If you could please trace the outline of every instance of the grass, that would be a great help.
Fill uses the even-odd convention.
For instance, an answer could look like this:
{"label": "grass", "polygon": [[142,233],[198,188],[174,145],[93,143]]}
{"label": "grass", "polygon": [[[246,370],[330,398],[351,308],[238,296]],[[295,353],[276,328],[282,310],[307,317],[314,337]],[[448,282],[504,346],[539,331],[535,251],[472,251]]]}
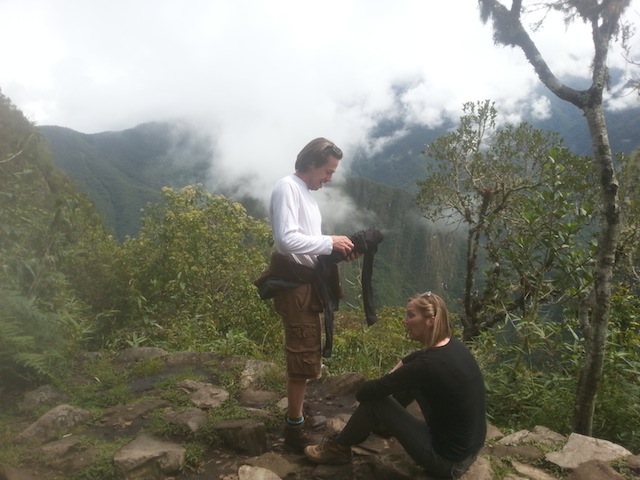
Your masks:
{"label": "grass", "polygon": [[[216,383],[230,393],[230,398],[220,407],[209,412],[209,423],[194,433],[186,426],[170,424],[164,420],[162,411],[153,412],[148,431],[152,434],[182,443],[187,448],[185,470],[195,471],[211,446],[222,445],[214,426],[224,420],[247,418],[251,415],[234,400],[241,387],[240,378],[245,364],[236,354],[222,360],[214,360],[197,370],[185,370],[154,382],[154,376],[161,378],[165,364],[163,360],[156,358],[125,367],[114,367],[108,353],[92,361],[79,365],[57,386],[69,396],[69,403],[91,411],[96,419],[100,419],[106,410],[115,405],[126,404],[146,396],[132,393],[130,386],[133,379],[146,378],[152,381],[153,395],[169,401],[174,411],[182,411],[193,406],[188,395],[178,384],[185,379]],[[332,375],[353,371],[362,372],[368,378],[375,378],[385,373],[396,364],[399,358],[419,346],[407,340],[401,320],[405,310],[384,308],[379,311],[379,323],[367,328],[358,312],[341,312],[336,315],[333,357],[324,361]],[[0,465],[30,465],[30,446],[16,444],[11,440],[48,407],[42,407],[35,412],[23,413],[16,406],[3,409],[0,415]],[[118,478],[112,463],[113,454],[131,439],[125,438],[111,442],[104,440],[82,446],[99,450],[95,464],[67,478],[74,480],[109,479]],[[259,348],[259,359],[272,361],[276,367],[266,371],[254,387],[279,393],[284,396],[286,390],[284,368],[283,344],[274,342],[264,342]],[[491,458],[495,478],[504,478],[514,471],[508,461],[501,461]],[[498,425],[515,429],[530,428],[534,425],[505,425],[497,415],[493,421]],[[532,464],[546,471],[557,471],[545,461]],[[553,396],[559,402],[566,387],[561,383]],[[623,475],[630,479],[628,469],[622,464],[614,466]],[[558,424],[550,424],[542,419],[535,420],[557,431]],[[243,349],[254,351],[246,346],[247,336],[235,336],[242,339]],[[276,416],[281,413],[271,406],[266,408]],[[486,379],[490,384],[492,372],[486,369]],[[518,391],[511,391],[511,395],[517,398]]]}

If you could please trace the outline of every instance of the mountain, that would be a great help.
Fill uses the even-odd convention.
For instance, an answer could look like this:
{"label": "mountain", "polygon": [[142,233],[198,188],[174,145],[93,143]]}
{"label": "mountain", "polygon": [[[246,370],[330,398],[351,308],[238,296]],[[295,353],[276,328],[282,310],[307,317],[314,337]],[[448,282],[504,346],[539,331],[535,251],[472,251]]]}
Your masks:
{"label": "mountain", "polygon": [[[136,235],[140,226],[140,210],[149,203],[158,201],[160,188],[164,186],[176,187],[198,182],[209,185],[211,163],[214,156],[211,147],[211,140],[198,134],[196,128],[187,124],[154,122],[140,125],[124,131],[84,134],[59,126],[44,126],[38,127],[49,142],[54,162],[76,181],[81,189],[90,195],[119,239]],[[407,124],[401,119],[382,119],[371,133],[372,142],[385,145],[374,153],[369,153],[363,148],[355,152],[350,166],[352,175],[414,194],[416,190],[416,180],[425,176],[428,160],[421,153],[429,143],[456,127],[453,122],[431,129],[413,124]],[[558,132],[568,147],[576,154],[591,155],[591,141],[586,122],[578,109],[541,89],[535,95],[544,95],[548,100],[550,115],[543,119],[536,119],[532,112],[523,119],[537,128]],[[606,113],[610,142],[614,153],[629,153],[640,147],[640,108]],[[251,212],[264,213],[259,204],[253,199],[243,197],[242,202]]]}
{"label": "mountain", "polygon": [[[148,123],[120,132],[107,132],[87,135],[63,127],[47,126],[38,128],[48,141],[56,165],[76,181],[79,187],[91,197],[119,239],[137,235],[141,220],[141,210],[150,202],[158,202],[162,186],[178,187],[197,182],[207,184],[212,153],[209,149],[209,142],[198,136],[190,129],[165,123]],[[375,212],[376,226],[384,232],[386,238],[379,248],[374,281],[378,302],[382,305],[404,305],[407,297],[427,285],[448,285],[454,290],[461,286],[462,272],[455,272],[459,268],[461,247],[454,235],[433,231],[417,210],[413,193],[369,179],[353,176],[341,187],[361,211]],[[358,265],[353,264],[344,267],[345,283],[354,286],[346,291],[345,302],[357,304]],[[421,166],[420,161],[406,162],[404,156],[398,155],[398,165],[406,165],[403,171],[413,179],[418,178]],[[257,218],[267,217],[264,209],[252,198],[240,198],[241,203]],[[347,234],[355,233],[351,224],[334,225],[335,231]]]}
{"label": "mountain", "polygon": [[[448,123],[432,129],[414,124],[410,125],[400,121],[381,120],[372,133],[373,143],[386,139],[385,146],[373,154],[366,154],[364,149],[355,153],[351,169],[354,174],[377,182],[414,192],[416,188],[415,180],[425,177],[427,161],[421,152],[434,140],[457,127],[457,123]],[[591,140],[586,120],[579,109],[547,92],[542,86],[534,94],[547,99],[549,106],[549,116],[542,119],[538,118],[531,112],[524,115],[524,121],[540,129],[559,133],[567,147],[575,154],[588,156],[592,155]],[[621,153],[630,153],[640,147],[640,107],[625,110],[605,112],[608,129],[609,140],[614,154]]]}
{"label": "mountain", "polygon": [[[424,288],[443,289],[448,287],[451,298],[458,298],[463,287],[464,242],[459,233],[446,233],[426,223],[415,206],[416,180],[425,176],[428,160],[421,153],[428,144],[456,126],[452,124],[433,129],[407,125],[400,121],[383,120],[372,133],[385,146],[376,153],[368,155],[363,150],[355,153],[351,168],[351,176],[342,188],[360,210],[375,212],[377,227],[385,233],[385,240],[379,247],[374,282],[380,305],[403,305],[408,296]],[[38,127],[49,143],[54,163],[68,174],[93,200],[119,239],[137,235],[141,220],[141,210],[149,203],[158,202],[162,186],[178,187],[195,183],[210,184],[210,170],[213,157],[210,140],[198,135],[196,129],[185,124],[147,123],[119,132],[107,132],[89,135],[54,126]],[[553,97],[549,97],[551,116],[543,120],[530,119],[529,123],[539,128],[558,131],[572,152],[585,155],[590,154],[591,144],[585,120],[574,107]],[[610,139],[614,152],[630,152],[640,146],[640,122],[632,121],[640,113],[640,109],[607,113]],[[264,209],[256,199],[240,198],[241,202],[254,217],[265,217]],[[351,266],[345,266],[345,282],[356,286],[359,273]],[[350,288],[345,302],[357,303],[357,288]],[[350,234],[353,225],[336,225],[333,231]]]}
{"label": "mountain", "polygon": [[107,132],[95,134],[83,134],[70,129],[56,126],[42,126],[38,129],[46,138],[53,155],[54,163],[76,181],[79,188],[90,196],[104,216],[106,223],[120,240],[128,236],[135,236],[140,228],[141,210],[149,203],[156,203],[160,197],[160,189],[164,186],[178,187],[199,182],[204,183],[208,177],[212,155],[209,142],[196,134],[187,124],[147,123],[119,132]]}

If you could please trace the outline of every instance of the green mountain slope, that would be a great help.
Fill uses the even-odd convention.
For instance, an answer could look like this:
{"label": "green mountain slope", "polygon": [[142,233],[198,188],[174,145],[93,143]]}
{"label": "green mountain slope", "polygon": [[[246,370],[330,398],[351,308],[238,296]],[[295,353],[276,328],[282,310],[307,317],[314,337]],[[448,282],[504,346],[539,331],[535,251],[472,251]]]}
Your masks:
{"label": "green mountain slope", "polygon": [[208,143],[186,127],[163,123],[148,123],[120,132],[107,132],[88,135],[57,126],[43,126],[38,128],[47,139],[56,164],[77,182],[80,189],[89,194],[105,217],[106,224],[111,227],[119,239],[136,235],[140,227],[141,211],[148,203],[156,203],[159,199],[162,186],[179,186],[206,181],[212,155]]}
{"label": "green mountain slope", "polygon": [[[344,190],[358,207],[375,213],[378,228],[385,232],[385,240],[380,247],[376,262],[375,286],[382,305],[403,305],[407,296],[421,289],[438,289],[456,298],[462,290],[463,245],[459,233],[447,233],[426,224],[415,207],[416,180],[425,176],[427,161],[421,153],[426,145],[445,133],[452,125],[444,125],[436,130],[404,125],[401,121],[381,121],[374,133],[386,146],[372,155],[356,152]],[[165,123],[148,123],[123,131],[86,135],[61,127],[47,126],[38,128],[48,140],[55,163],[77,182],[80,188],[90,195],[119,240],[138,234],[142,210],[149,202],[158,202],[161,186],[178,187],[199,182],[208,185],[210,166],[214,160],[209,141],[201,137],[190,126]],[[584,118],[565,102],[550,97],[552,117],[542,121],[529,120],[535,127],[558,131],[573,152],[589,155],[590,141]],[[640,109],[608,113],[610,139],[615,152],[630,152],[640,145],[640,123],[630,120],[640,113]],[[239,199],[255,217],[264,217],[264,209],[254,198]],[[347,266],[345,273],[349,282],[357,282],[358,272]],[[340,232],[351,233],[352,225],[342,225]],[[357,303],[352,293],[345,301]]]}
{"label": "green mountain slope", "polygon": [[[374,265],[374,286],[377,300],[380,305],[404,306],[408,297],[416,293],[428,290],[440,291],[443,296],[454,298],[463,290],[464,239],[458,232],[446,231],[426,222],[420,215],[415,205],[415,200],[413,195],[403,190],[376,183],[365,179],[352,177],[345,182],[344,189],[360,210],[375,212],[377,224],[372,226],[379,228],[384,234],[384,240],[379,246]],[[357,278],[357,265],[344,265],[347,278]],[[347,224],[338,230],[347,234],[351,233]]]}
{"label": "green mountain slope", "polygon": [[[406,124],[402,121],[390,121],[383,119],[373,131],[374,143],[384,143],[384,147],[369,155],[362,152],[356,153],[351,170],[357,175],[377,182],[411,191],[416,189],[415,180],[425,176],[427,161],[421,153],[427,145],[458,125],[451,123],[431,130],[423,126]],[[570,150],[576,154],[590,156],[592,152],[591,141],[586,121],[581,112],[574,106],[550,94],[540,86],[536,94],[546,97],[549,102],[549,118],[539,119],[530,112],[524,114],[524,120],[537,128],[559,133]],[[622,152],[628,154],[640,147],[640,108],[633,108],[622,111],[606,111],[609,138],[614,154]]]}

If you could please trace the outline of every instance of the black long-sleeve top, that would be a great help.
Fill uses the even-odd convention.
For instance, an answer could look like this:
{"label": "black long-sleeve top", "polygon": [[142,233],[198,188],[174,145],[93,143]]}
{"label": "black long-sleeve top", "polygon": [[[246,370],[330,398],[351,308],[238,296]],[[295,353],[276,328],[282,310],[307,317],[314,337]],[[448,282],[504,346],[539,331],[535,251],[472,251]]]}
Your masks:
{"label": "black long-sleeve top", "polygon": [[362,385],[356,395],[358,401],[363,402],[380,398],[390,395],[405,399],[402,403],[406,405],[406,400],[415,399],[419,405],[432,433],[434,451],[452,461],[460,461],[478,452],[484,444],[486,432],[485,397],[484,381],[479,367],[474,357],[465,345],[457,339],[452,338],[446,345],[411,353],[402,360],[404,366],[378,379],[369,381]]}

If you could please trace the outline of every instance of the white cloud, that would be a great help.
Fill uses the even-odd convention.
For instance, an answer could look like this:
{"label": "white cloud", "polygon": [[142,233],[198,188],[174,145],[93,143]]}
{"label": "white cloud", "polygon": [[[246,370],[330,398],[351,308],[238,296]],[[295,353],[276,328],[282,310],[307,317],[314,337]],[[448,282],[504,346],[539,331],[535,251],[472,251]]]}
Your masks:
{"label": "white cloud", "polygon": [[[292,171],[296,154],[310,138],[328,136],[345,150],[345,171],[351,155],[366,141],[368,131],[379,119],[396,117],[432,127],[445,118],[458,119],[463,102],[491,99],[514,120],[526,108],[544,116],[547,106],[532,94],[539,82],[520,50],[493,46],[491,27],[480,23],[476,0],[425,1],[421,0],[327,0],[321,3],[292,0],[55,0],[0,1],[0,88],[31,119],[40,124],[56,124],[87,133],[130,128],[142,122],[186,117],[214,136],[219,179],[246,178],[248,190],[265,190],[279,177]],[[536,34],[539,47],[557,74],[587,75],[591,53],[589,35],[579,23],[566,30],[561,21],[555,21]],[[611,53],[610,64],[625,67],[620,53]],[[399,85],[411,86],[399,100],[393,88]],[[632,11],[638,11],[640,0],[633,0]],[[623,97],[615,97],[610,104],[620,105]]]}

